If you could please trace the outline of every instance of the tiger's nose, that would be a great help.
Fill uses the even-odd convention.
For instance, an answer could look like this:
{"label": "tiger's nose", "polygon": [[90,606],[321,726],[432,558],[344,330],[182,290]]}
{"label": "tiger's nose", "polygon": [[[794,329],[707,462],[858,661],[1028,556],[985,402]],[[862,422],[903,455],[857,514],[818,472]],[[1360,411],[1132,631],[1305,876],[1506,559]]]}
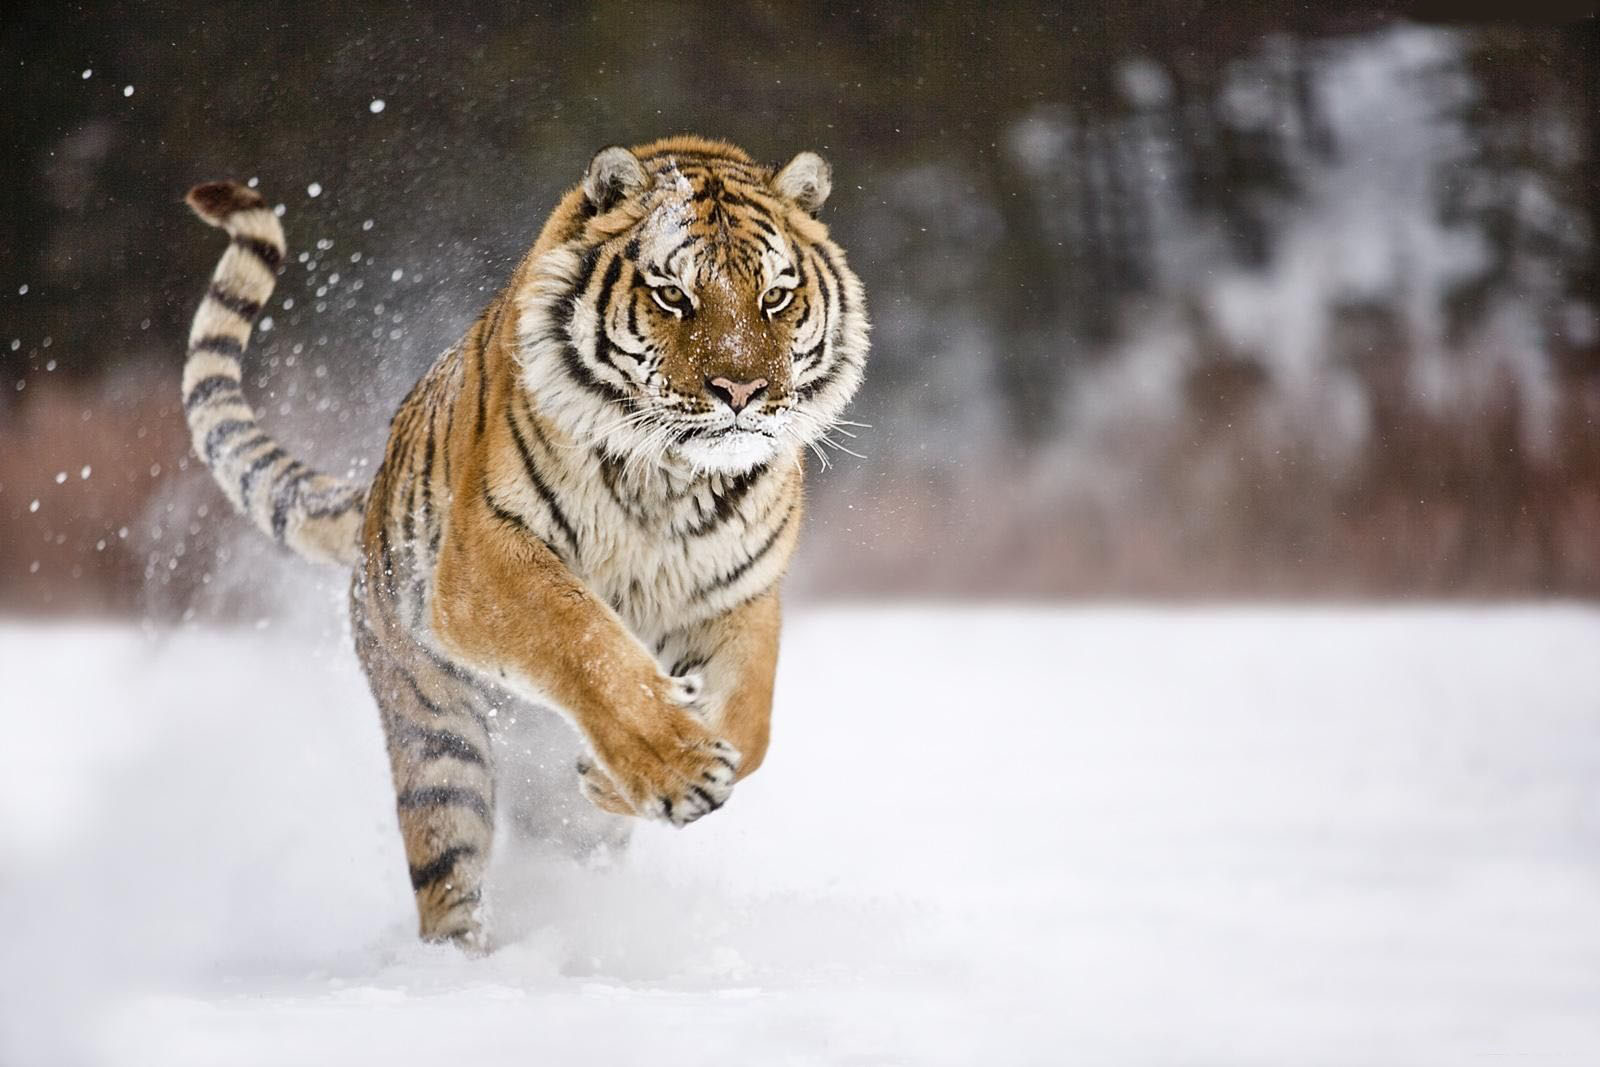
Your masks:
{"label": "tiger's nose", "polygon": [[706,379],[707,389],[715,396],[729,406],[734,413],[740,412],[755,398],[767,389],[769,382],[765,377],[759,377],[746,382],[735,382],[725,377],[720,376]]}

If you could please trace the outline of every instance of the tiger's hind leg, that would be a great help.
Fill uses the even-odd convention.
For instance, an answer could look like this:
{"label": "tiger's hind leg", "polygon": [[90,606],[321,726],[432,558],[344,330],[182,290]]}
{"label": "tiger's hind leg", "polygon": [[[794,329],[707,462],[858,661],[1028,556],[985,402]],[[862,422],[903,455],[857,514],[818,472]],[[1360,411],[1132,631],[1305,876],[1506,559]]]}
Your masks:
{"label": "tiger's hind leg", "polygon": [[421,938],[430,941],[452,940],[472,952],[486,949],[482,912],[482,881],[489,862],[494,826],[495,776],[488,721],[493,696],[453,665],[429,651],[396,626],[379,637],[358,612],[356,623],[358,652],[381,713],[396,793],[396,808],[415,897]]}

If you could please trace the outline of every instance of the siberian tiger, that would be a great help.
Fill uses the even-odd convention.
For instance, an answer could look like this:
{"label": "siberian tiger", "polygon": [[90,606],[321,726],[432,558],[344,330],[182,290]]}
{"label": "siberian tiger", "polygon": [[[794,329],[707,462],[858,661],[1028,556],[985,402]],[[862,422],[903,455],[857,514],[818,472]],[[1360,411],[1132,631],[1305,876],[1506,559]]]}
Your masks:
{"label": "siberian tiger", "polygon": [[861,381],[869,334],[862,285],[816,215],[831,190],[829,166],[809,151],[774,171],[727,143],[680,136],[631,149],[608,147],[594,156],[581,183],[564,195],[508,283],[463,337],[418,382],[394,415],[383,461],[369,487],[312,470],[262,429],[241,388],[240,358],[286,254],[280,221],[256,191],[228,181],[197,186],[187,203],[231,238],[193,322],[181,391],[194,447],[235,507],[282,544],[309,558],[352,566],[351,614],[356,648],[381,714],[422,938],[484,948],[482,888],[497,807],[492,722],[507,702],[528,701],[558,710],[575,726],[584,750],[566,790],[605,811],[686,824],[718,808],[765,756],[779,637],[779,583],[801,527],[804,452],[835,424]]}

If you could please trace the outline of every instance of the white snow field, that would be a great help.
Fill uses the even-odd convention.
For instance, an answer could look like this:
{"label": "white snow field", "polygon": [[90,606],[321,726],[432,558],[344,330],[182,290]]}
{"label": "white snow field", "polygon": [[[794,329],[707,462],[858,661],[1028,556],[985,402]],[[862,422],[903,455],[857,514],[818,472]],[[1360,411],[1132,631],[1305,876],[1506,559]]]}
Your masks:
{"label": "white snow field", "polygon": [[10,624],[0,627],[0,915],[0,1064],[15,1065],[787,1064],[1588,1065],[1600,1063],[1600,610],[1572,607],[1477,609],[1072,609],[927,607],[803,610],[787,627],[771,760],[721,811],[682,831],[642,825],[629,852],[606,866],[524,854],[502,863],[491,899],[503,947],[484,960],[417,943],[376,714],[343,639],[282,624],[230,632]]}

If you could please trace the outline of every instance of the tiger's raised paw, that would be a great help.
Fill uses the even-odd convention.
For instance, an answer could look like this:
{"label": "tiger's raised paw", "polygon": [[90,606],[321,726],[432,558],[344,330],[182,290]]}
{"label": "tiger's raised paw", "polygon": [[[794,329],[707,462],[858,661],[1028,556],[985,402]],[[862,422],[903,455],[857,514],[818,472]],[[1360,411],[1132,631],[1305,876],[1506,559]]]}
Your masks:
{"label": "tiger's raised paw", "polygon": [[661,766],[662,745],[642,746],[652,758],[639,761],[616,761],[621,764],[654,763],[654,767],[641,767],[631,776],[603,766],[590,759],[579,759],[577,766],[582,794],[603,811],[655,819],[682,827],[721,807],[731,796],[741,754],[728,742],[711,737],[676,751],[672,767]]}

